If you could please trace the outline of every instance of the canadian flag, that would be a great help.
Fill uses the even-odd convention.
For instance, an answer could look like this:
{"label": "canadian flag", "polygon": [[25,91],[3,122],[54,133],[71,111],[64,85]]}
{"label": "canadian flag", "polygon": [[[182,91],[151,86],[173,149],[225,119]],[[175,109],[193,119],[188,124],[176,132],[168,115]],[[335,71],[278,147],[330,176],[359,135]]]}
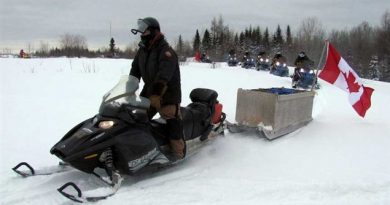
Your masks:
{"label": "canadian flag", "polygon": [[335,48],[328,42],[327,43],[328,49],[326,62],[324,67],[319,76],[322,79],[332,84],[349,93],[349,99],[350,103],[356,111],[361,117],[365,117],[366,111],[371,107],[371,96],[374,90],[369,87],[365,87],[362,83],[362,81],[357,74],[347,63],[339,54]]}

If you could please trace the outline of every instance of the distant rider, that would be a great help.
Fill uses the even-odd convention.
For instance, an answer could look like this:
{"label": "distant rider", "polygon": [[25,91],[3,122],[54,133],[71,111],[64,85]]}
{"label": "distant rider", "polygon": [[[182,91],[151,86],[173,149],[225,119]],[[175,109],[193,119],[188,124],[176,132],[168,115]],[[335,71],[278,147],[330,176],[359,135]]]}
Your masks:
{"label": "distant rider", "polygon": [[309,58],[305,53],[306,52],[301,51],[298,55],[294,63],[294,65],[297,67],[294,69],[294,73],[292,79],[292,87],[295,88],[298,82],[302,76],[301,75],[301,69],[305,70],[306,72],[310,71],[311,68],[314,64],[315,63],[311,60]]}
{"label": "distant rider", "polygon": [[272,60],[271,67],[271,72],[276,69],[277,65],[276,65],[278,61],[281,64],[288,62],[287,61],[286,57],[282,55],[282,54],[279,50],[274,56]]}

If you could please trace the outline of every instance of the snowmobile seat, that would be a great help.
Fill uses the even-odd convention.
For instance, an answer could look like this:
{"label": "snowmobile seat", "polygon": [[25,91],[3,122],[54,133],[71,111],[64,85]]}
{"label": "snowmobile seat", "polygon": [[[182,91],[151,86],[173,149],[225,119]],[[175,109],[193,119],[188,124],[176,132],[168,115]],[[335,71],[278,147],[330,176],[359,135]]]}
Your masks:
{"label": "snowmobile seat", "polygon": [[[183,124],[184,136],[185,140],[193,139],[202,135],[208,135],[208,130],[211,126],[212,113],[214,112],[214,106],[217,100],[218,95],[216,91],[208,89],[198,88],[192,91],[190,95],[191,103],[185,107],[181,107],[181,112]],[[163,136],[167,136],[167,132],[164,125],[159,123],[152,123],[154,128],[155,133],[155,137],[159,144],[167,144],[167,139]]]}
{"label": "snowmobile seat", "polygon": [[183,111],[183,124],[185,132],[185,139],[191,139],[199,136],[202,135],[210,123],[211,122],[207,119],[210,119],[211,114],[210,110],[208,106],[202,103],[198,103],[196,102],[190,104],[182,110]]}
{"label": "snowmobile seat", "polygon": [[214,105],[215,102],[218,96],[218,93],[215,91],[210,89],[202,88],[197,88],[193,90],[192,90],[190,94],[190,98],[192,101],[193,102],[199,102],[204,103],[210,105]]}
{"label": "snowmobile seat", "polygon": [[193,90],[190,94],[190,99],[193,101],[187,107],[182,110],[185,112],[191,113],[191,117],[190,120],[187,120],[185,115],[183,115],[183,121],[185,130],[186,128],[186,123],[190,123],[187,121],[192,121],[192,130],[191,135],[189,131],[191,129],[185,131],[186,139],[191,139],[203,135],[208,135],[208,131],[211,126],[211,122],[212,114],[214,111],[215,107],[214,107],[217,100],[218,95],[216,91],[202,88],[198,88]]}

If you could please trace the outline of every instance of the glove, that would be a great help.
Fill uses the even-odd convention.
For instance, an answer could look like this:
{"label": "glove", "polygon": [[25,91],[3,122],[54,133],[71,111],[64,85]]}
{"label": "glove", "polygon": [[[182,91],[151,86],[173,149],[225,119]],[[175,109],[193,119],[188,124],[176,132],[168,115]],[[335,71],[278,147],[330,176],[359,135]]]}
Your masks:
{"label": "glove", "polygon": [[165,91],[166,93],[167,87],[167,83],[165,81],[159,80],[157,81],[152,84],[151,91],[151,95],[156,95],[160,96],[164,95]]}
{"label": "glove", "polygon": [[152,84],[151,91],[151,95],[149,98],[149,99],[151,102],[151,106],[157,109],[158,110],[160,110],[161,106],[161,99],[165,92],[166,92],[167,88],[166,82],[161,80],[158,80]]}
{"label": "glove", "polygon": [[155,95],[151,95],[149,98],[149,99],[151,103],[151,105],[150,103],[151,107],[154,107],[157,111],[161,109],[161,96]]}

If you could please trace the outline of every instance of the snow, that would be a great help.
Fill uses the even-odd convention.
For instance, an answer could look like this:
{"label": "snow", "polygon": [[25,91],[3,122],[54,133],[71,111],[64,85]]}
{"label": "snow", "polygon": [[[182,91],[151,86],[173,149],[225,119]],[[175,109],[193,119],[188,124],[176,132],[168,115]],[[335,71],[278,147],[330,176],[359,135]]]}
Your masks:
{"label": "snow", "polygon": [[[269,141],[250,134],[232,134],[225,130],[225,135],[208,144],[197,153],[179,165],[152,175],[126,179],[116,195],[98,204],[241,204],[390,204],[390,112],[388,108],[390,84],[363,79],[365,85],[375,89],[372,98],[372,106],[367,113],[365,118],[360,118],[349,103],[347,94],[339,89],[323,81],[314,99],[313,121],[304,128],[276,140]],[[121,76],[129,73],[131,61],[118,59],[51,58],[47,59],[24,59],[0,58],[1,82],[0,131],[0,204],[73,204],[55,190],[66,182],[73,181],[83,187],[99,186],[92,176],[76,171],[24,179],[16,175],[11,168],[21,161],[26,161],[35,167],[45,167],[57,164],[59,159],[49,153],[50,148],[71,128],[79,122],[96,114],[103,95],[117,83]],[[248,70],[237,67],[229,67],[224,63],[218,63],[215,69],[211,69],[210,64],[191,63],[181,66],[182,80],[183,106],[190,102],[188,95],[193,88],[201,87],[215,89],[219,94],[219,100],[223,105],[229,121],[234,123],[236,103],[237,88],[251,89],[255,88],[290,87],[291,79],[273,76],[263,71]]]}

